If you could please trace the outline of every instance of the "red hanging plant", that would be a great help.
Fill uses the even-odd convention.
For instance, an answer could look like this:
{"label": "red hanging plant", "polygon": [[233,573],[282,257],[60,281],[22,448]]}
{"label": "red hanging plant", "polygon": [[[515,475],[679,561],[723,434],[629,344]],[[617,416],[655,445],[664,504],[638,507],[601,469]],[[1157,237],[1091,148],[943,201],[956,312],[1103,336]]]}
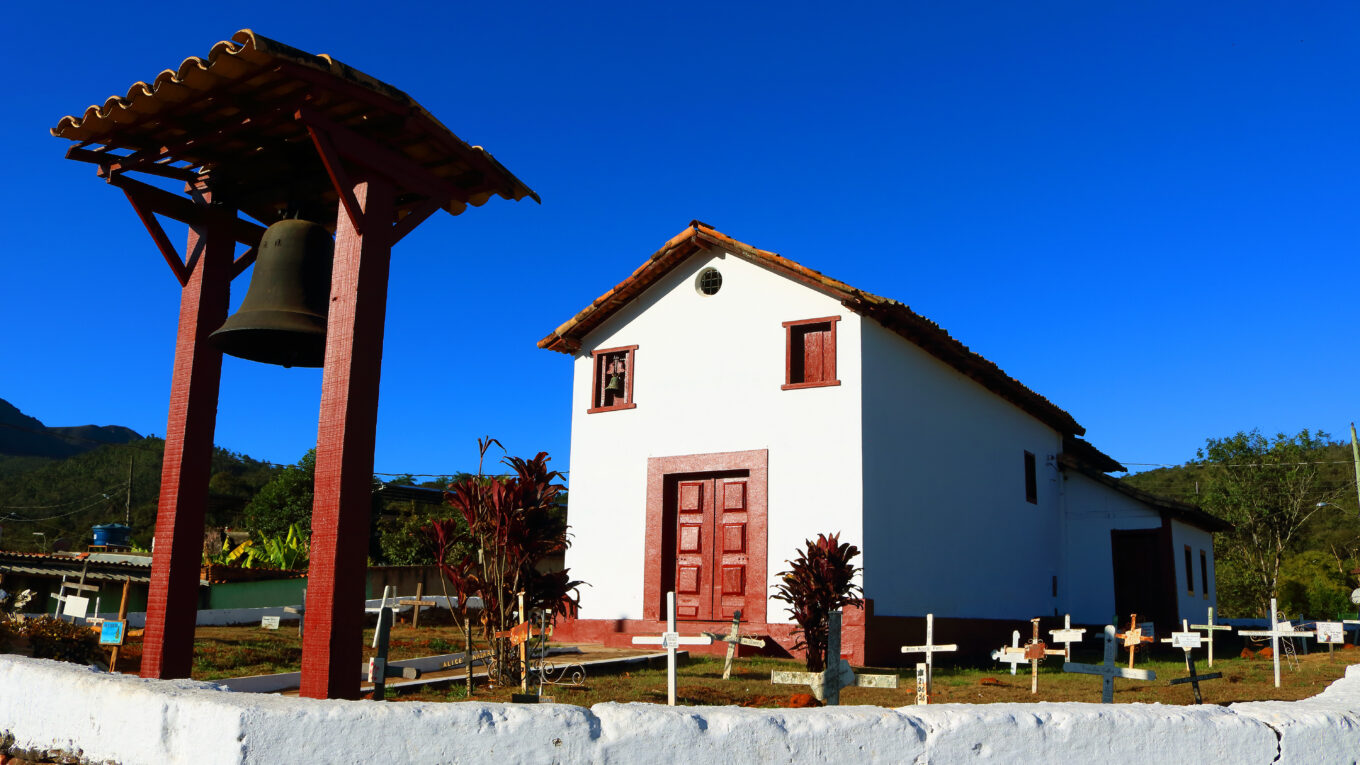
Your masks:
{"label": "red hanging plant", "polygon": [[816,540],[806,540],[806,546],[790,564],[790,569],[779,573],[780,580],[773,598],[791,604],[787,609],[798,627],[793,631],[796,639],[793,649],[805,649],[805,663],[809,672],[820,672],[826,668],[828,614],[848,606],[862,606],[862,588],[853,581],[860,569],[850,561],[861,552],[854,545],[839,542],[838,533],[828,536],[819,534]]}

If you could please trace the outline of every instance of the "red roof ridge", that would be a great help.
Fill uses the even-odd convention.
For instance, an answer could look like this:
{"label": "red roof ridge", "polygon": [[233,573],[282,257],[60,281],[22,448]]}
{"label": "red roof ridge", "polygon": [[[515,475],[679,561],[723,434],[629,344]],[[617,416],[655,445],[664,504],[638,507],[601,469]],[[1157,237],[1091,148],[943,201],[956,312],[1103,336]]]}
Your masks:
{"label": "red roof ridge", "polygon": [[582,338],[690,256],[712,246],[767,268],[838,299],[846,308],[874,320],[1063,434],[1083,435],[1085,430],[1071,415],[1003,371],[993,362],[971,350],[934,322],[916,313],[903,303],[860,290],[771,251],[763,250],[735,239],[695,219],[682,231],[670,239],[627,277],[537,343],[540,348],[566,353],[580,351]]}

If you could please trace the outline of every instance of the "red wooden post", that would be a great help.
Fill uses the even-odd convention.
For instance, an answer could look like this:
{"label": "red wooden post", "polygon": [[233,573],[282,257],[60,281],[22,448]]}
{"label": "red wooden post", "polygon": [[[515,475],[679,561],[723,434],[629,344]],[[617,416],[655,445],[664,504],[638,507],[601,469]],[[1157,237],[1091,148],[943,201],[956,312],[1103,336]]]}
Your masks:
{"label": "red wooden post", "polygon": [[318,432],[308,594],[300,692],[303,697],[357,699],[359,690],[372,472],[395,197],[391,183],[376,178],[354,184],[354,196],[363,214],[357,225],[341,206],[338,217]]}
{"label": "red wooden post", "polygon": [[183,287],[171,390],[140,675],[149,678],[185,678],[190,677],[206,504],[221,374],[221,353],[208,338],[226,319],[235,242],[231,227],[235,210],[211,206],[203,208],[204,220],[199,227],[190,226],[186,254],[192,268]]}

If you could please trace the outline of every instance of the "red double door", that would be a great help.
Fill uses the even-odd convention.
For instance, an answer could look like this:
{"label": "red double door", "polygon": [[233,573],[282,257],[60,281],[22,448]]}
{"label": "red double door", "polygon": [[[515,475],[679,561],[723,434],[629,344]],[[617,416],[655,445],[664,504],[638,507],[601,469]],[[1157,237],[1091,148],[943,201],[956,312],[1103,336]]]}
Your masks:
{"label": "red double door", "polygon": [[748,581],[750,543],[753,515],[747,477],[696,476],[682,478],[673,483],[675,516],[674,549],[674,583],[678,620],[730,620],[735,611],[742,610],[745,620],[754,613],[748,606],[748,591],[754,590],[753,597],[759,597],[763,583]]}

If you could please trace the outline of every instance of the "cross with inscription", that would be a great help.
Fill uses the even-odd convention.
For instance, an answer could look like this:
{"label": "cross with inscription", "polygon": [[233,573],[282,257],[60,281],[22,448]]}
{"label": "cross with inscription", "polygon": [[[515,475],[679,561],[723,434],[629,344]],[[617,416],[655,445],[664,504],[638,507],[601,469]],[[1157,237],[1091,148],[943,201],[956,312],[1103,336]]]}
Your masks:
{"label": "cross with inscription", "polygon": [[1013,676],[1017,674],[1017,665],[1028,660],[1024,657],[1024,649],[1019,645],[1020,635],[1019,630],[1013,630],[1011,645],[991,652],[991,659],[1004,663],[1011,664],[1010,672]]}
{"label": "cross with inscription", "polygon": [[1084,636],[1085,628],[1072,629],[1071,624],[1071,618],[1069,613],[1064,616],[1064,627],[1060,629],[1049,630],[1054,643],[1059,643],[1064,645],[1064,657],[1065,661],[1070,661],[1071,656],[1070,649],[1071,643],[1077,642],[1081,642]]}
{"label": "cross with inscription", "polygon": [[1195,704],[1203,704],[1199,683],[1206,680],[1222,678],[1222,673],[1214,673],[1199,675],[1196,670],[1192,650],[1201,647],[1203,641],[1199,633],[1191,630],[1187,620],[1182,620],[1182,632],[1172,632],[1170,638],[1163,638],[1160,642],[1169,643],[1184,650],[1186,665],[1190,676],[1170,680],[1169,684],[1173,685],[1187,683],[1191,683],[1194,691]]}
{"label": "cross with inscription", "polygon": [[393,610],[389,607],[381,607],[374,635],[373,647],[377,649],[375,655],[369,659],[368,681],[373,683],[372,699],[376,701],[385,701],[386,679],[390,677],[401,677],[407,679],[419,679],[420,671],[414,668],[389,667],[387,664],[390,636],[393,620]]}
{"label": "cross with inscription", "polygon": [[733,616],[732,625],[727,635],[706,631],[702,634],[715,640],[727,643],[728,646],[722,679],[729,679],[734,660],[738,656],[739,646],[744,645],[760,648],[765,647],[765,639],[761,637],[753,637],[741,635],[740,630],[741,610],[736,610]]}
{"label": "cross with inscription", "polygon": [[632,643],[643,645],[663,645],[667,652],[667,671],[668,705],[676,706],[676,652],[679,645],[710,645],[713,641],[709,636],[680,636],[676,630],[675,617],[675,592],[670,590],[667,595],[667,630],[660,637],[646,636],[632,637]]}
{"label": "cross with inscription", "polygon": [[412,628],[418,628],[421,609],[423,607],[432,607],[437,606],[437,602],[433,600],[423,598],[423,582],[417,583],[415,598],[411,599],[402,599],[398,601],[398,605],[412,606]]}
{"label": "cross with inscription", "polygon": [[1024,658],[1030,661],[1032,669],[1032,675],[1031,694],[1037,694],[1037,674],[1039,662],[1047,656],[1054,655],[1066,656],[1065,651],[1048,649],[1044,642],[1039,639],[1039,618],[1031,618],[1033,633],[1032,640],[1024,647]]}
{"label": "cross with inscription", "polygon": [[1214,611],[1213,607],[1208,607],[1206,623],[1201,625],[1190,625],[1193,629],[1206,631],[1206,636],[1204,640],[1207,645],[1208,666],[1212,669],[1214,657],[1214,631],[1219,631],[1226,630],[1230,632],[1232,628],[1228,625],[1216,625],[1214,622]]}
{"label": "cross with inscription", "polygon": [[[912,653],[921,652],[925,653],[924,672],[924,694],[918,682],[917,704],[927,704],[932,689],[933,679],[933,652],[952,652],[957,650],[957,644],[933,644],[933,613],[927,613],[926,618],[926,635],[924,645],[901,647],[901,653]],[[918,677],[920,671],[918,663]]]}
{"label": "cross with inscription", "polygon": [[1280,688],[1279,638],[1306,637],[1312,637],[1314,632],[1305,632],[1295,631],[1288,622],[1283,623],[1279,622],[1276,607],[1276,598],[1271,598],[1270,606],[1271,629],[1263,631],[1259,630],[1238,630],[1237,635],[1247,637],[1269,637],[1271,641],[1275,688]]}
{"label": "cross with inscription", "polygon": [[1137,624],[1136,619],[1137,614],[1135,613],[1130,616],[1130,626],[1126,632],[1117,634],[1116,637],[1122,639],[1124,647],[1128,648],[1129,652],[1129,659],[1128,666],[1131,670],[1134,665],[1135,651],[1141,642],[1152,642],[1154,638],[1151,636],[1143,636],[1141,627]]}
{"label": "cross with inscription", "polygon": [[1114,625],[1107,625],[1104,630],[1105,647],[1103,664],[1091,665],[1064,662],[1063,672],[1099,675],[1103,677],[1102,703],[1113,703],[1113,681],[1115,677],[1144,680],[1156,680],[1155,672],[1151,670],[1127,669],[1116,665],[1116,634]]}
{"label": "cross with inscription", "polygon": [[809,685],[814,697],[830,706],[838,705],[840,688],[852,686],[896,689],[898,685],[898,675],[857,675],[841,656],[841,610],[828,614],[828,625],[826,659],[826,670],[819,672],[772,671],[771,683],[778,684]]}

